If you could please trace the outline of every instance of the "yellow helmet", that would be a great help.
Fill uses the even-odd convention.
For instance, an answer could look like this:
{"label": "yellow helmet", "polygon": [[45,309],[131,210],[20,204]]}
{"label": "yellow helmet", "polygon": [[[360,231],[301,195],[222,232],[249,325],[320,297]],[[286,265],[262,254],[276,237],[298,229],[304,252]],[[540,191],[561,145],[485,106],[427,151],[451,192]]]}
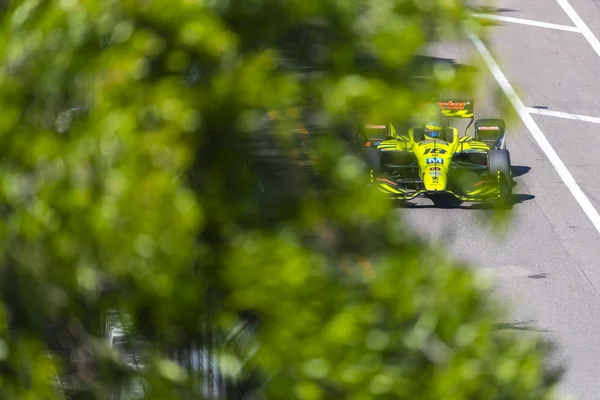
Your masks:
{"label": "yellow helmet", "polygon": [[425,136],[429,139],[439,139],[442,137],[443,127],[439,122],[428,122],[425,127]]}

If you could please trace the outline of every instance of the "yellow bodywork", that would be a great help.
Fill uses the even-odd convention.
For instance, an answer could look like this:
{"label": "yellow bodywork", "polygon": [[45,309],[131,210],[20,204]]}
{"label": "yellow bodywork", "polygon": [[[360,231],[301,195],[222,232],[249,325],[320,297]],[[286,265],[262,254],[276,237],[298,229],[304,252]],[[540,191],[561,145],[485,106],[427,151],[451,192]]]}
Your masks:
{"label": "yellow bodywork", "polygon": [[489,146],[484,143],[475,140],[469,136],[459,137],[458,129],[450,127],[445,140],[426,140],[415,141],[414,130],[410,128],[407,135],[398,135],[394,126],[390,124],[390,130],[388,139],[381,141],[376,147],[383,152],[411,152],[415,155],[419,168],[419,177],[423,184],[424,189],[409,192],[401,187],[386,179],[376,179],[380,191],[399,199],[411,199],[425,193],[446,192],[464,201],[479,201],[484,197],[490,197],[498,192],[498,179],[492,177],[487,181],[477,182],[475,186],[460,194],[454,193],[448,189],[448,173],[452,159],[455,153],[465,151],[486,152],[490,150]]}

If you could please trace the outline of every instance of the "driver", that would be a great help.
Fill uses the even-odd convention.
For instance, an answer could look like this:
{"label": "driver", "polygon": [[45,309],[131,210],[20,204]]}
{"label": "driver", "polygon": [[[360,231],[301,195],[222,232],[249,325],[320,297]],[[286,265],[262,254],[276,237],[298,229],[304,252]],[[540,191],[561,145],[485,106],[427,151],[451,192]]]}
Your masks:
{"label": "driver", "polygon": [[442,140],[443,127],[441,123],[437,122],[428,122],[425,127],[425,131],[424,133],[426,140]]}

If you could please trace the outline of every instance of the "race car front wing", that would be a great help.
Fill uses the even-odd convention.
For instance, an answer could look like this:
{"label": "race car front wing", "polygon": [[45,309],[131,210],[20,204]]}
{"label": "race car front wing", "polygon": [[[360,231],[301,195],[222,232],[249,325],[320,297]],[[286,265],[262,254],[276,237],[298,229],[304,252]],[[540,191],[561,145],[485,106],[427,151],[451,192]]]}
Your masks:
{"label": "race car front wing", "polygon": [[377,178],[374,183],[380,192],[389,196],[389,198],[397,200],[411,200],[422,195],[446,193],[451,195],[462,201],[468,201],[475,202],[488,201],[492,199],[500,197],[500,186],[493,180],[488,180],[482,181],[477,184],[475,189],[465,191],[465,194],[458,194],[451,190],[437,191],[429,191],[425,189],[419,189],[417,190],[404,188],[392,181],[385,179]]}

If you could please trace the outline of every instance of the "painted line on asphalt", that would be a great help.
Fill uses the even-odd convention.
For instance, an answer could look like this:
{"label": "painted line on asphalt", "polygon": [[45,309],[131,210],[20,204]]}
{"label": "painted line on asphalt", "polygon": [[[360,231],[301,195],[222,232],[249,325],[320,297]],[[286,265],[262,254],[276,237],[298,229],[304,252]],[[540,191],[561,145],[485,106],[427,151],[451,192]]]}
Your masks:
{"label": "painted line on asphalt", "polygon": [[600,55],[600,42],[585,23],[583,20],[567,0],[556,0],[566,13],[574,24],[580,31],[595,51],[599,57]]}
{"label": "painted line on asphalt", "polygon": [[580,29],[575,26],[561,25],[557,24],[538,21],[526,19],[503,16],[488,14],[484,14],[477,13],[471,15],[477,18],[491,20],[496,21],[513,23],[531,26],[572,32],[582,33]]}
{"label": "painted line on asphalt", "polygon": [[531,113],[546,116],[556,117],[561,118],[575,120],[600,124],[600,118],[568,113],[566,112],[554,111],[545,109],[533,108],[527,108],[527,112]]}
{"label": "painted line on asphalt", "polygon": [[519,115],[521,119],[551,163],[573,196],[599,233],[600,233],[600,215],[578,184],[545,136],[520,98],[481,39],[470,31],[468,34],[493,76]]}

